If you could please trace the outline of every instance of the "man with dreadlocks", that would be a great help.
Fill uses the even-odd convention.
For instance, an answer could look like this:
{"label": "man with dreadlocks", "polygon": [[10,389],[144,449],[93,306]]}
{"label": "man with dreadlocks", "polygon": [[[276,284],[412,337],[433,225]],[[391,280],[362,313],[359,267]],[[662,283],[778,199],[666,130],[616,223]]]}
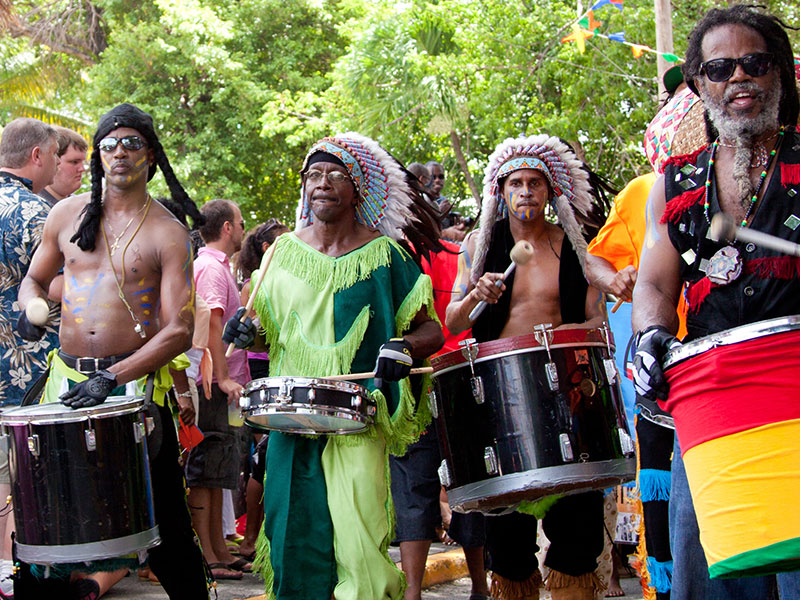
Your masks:
{"label": "man with dreadlocks", "polygon": [[[438,224],[414,177],[374,141],[354,132],[324,138],[312,147],[304,162],[296,231],[277,238],[263,285],[255,293],[255,308],[270,347],[270,375],[318,377],[375,370],[375,379],[359,381],[377,402],[376,422],[364,433],[313,438],[273,431],[268,442],[264,506],[266,536],[271,546],[271,567],[262,537],[258,552],[268,589],[280,599],[401,599],[405,585],[403,573],[394,566],[387,553],[393,530],[393,510],[389,485],[388,452],[400,453],[418,436],[429,418],[428,402],[418,402],[408,377],[412,359],[425,359],[444,344],[441,328],[435,319],[431,282],[403,245],[419,254],[437,248]],[[239,323],[229,321],[225,337],[234,339]]]}
{"label": "man with dreadlocks", "polygon": [[[147,193],[147,184],[160,166],[174,199],[197,222],[201,220],[199,212],[177,180],[156,135],[151,116],[131,104],[122,104],[101,117],[94,137],[91,161],[92,192],[65,199],[54,205],[45,224],[42,242],[20,287],[19,302],[23,310],[33,299],[45,297],[49,284],[63,266],[64,276],[60,337],[61,349],[50,354],[50,375],[45,386],[43,402],[61,401],[72,409],[100,404],[109,396],[142,395],[145,377],[154,379],[152,398],[161,422],[161,450],[150,458],[156,517],[162,543],[149,551],[150,565],[170,598],[204,599],[209,597],[201,552],[195,541],[187,507],[170,404],[171,380],[167,366],[172,359],[190,347],[194,322],[194,296],[191,248],[187,229]],[[44,597],[45,586],[57,585],[52,580],[23,579],[24,597]],[[49,597],[71,597],[51,588]],[[83,570],[86,566],[78,565],[72,570]]]}
{"label": "man with dreadlocks", "polygon": [[[460,332],[471,326],[473,337],[480,342],[530,333],[535,324],[548,323],[558,327],[598,327],[605,319],[605,303],[599,291],[587,285],[582,269],[586,246],[574,209],[587,216],[592,210],[592,192],[587,171],[569,148],[557,138],[540,135],[505,140],[496,148],[485,171],[481,227],[465,239],[451,303],[447,308],[446,325],[452,332]],[[545,563],[552,570],[547,583],[554,599],[590,599],[599,583],[594,573],[603,545],[603,501],[601,492],[590,492],[562,498],[547,511],[542,524],[551,543]],[[486,519],[486,541],[494,595],[505,599],[538,599],[541,580],[536,558],[536,517],[517,513]],[[512,245],[526,239],[534,248],[533,258],[503,281]],[[545,207],[553,202],[560,227],[545,220]],[[489,305],[473,324],[468,315],[483,300]]]}
{"label": "man with dreadlocks", "polygon": [[[797,314],[800,283],[796,259],[751,244],[719,242],[709,238],[711,217],[720,212],[730,216],[736,223],[800,243],[800,208],[796,196],[800,182],[800,134],[795,130],[800,108],[791,46],[781,21],[755,8],[741,5],[709,11],[690,34],[683,74],[688,85],[704,102],[708,145],[689,155],[671,158],[649,194],[644,252],[633,296],[633,327],[639,334],[634,366],[637,392],[672,412],[679,426],[674,395],[666,381],[661,362],[667,352],[681,345],[674,336],[678,326],[676,307],[683,284],[688,307],[686,342],[727,329],[768,319]],[[704,395],[714,386],[711,377],[702,376],[704,389],[691,395],[698,401],[684,409],[697,430],[677,430],[673,453],[669,522],[673,565],[671,599],[773,598],[774,576],[710,580],[708,563],[700,546],[700,533],[694,507],[704,506],[717,514],[740,508],[734,505],[749,502],[748,497],[710,498],[710,480],[718,469],[701,468],[711,452],[721,452],[733,460],[724,474],[728,481],[758,481],[765,464],[747,456],[749,444],[763,457],[771,453],[765,441],[748,441],[760,433],[775,437],[779,422],[745,432],[736,392],[756,370],[767,371],[796,355],[785,338],[772,346],[779,355],[755,351],[747,353],[747,369],[730,357],[727,370],[717,362],[726,392],[725,409],[713,423],[694,414],[699,404],[717,405]],[[775,523],[742,523],[742,536],[759,538],[769,544],[784,533],[786,514],[775,508]],[[740,403],[765,415],[780,394],[777,386],[762,396],[747,395]],[[766,473],[753,494],[785,494],[789,479]],[[776,577],[781,598],[800,598],[800,578],[794,573]],[[794,462],[800,448],[796,434],[780,448]],[[691,493],[685,465],[700,466],[700,480],[692,479]],[[710,530],[703,531],[703,544],[713,542]],[[728,431],[732,435],[718,435],[712,428]],[[787,402],[797,405],[792,389]]]}

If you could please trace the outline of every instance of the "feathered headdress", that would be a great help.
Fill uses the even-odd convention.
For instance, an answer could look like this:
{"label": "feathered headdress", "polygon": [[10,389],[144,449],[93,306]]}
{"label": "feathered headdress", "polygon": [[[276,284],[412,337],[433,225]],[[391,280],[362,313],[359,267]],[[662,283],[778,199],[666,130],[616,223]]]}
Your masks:
{"label": "feathered headdress", "polygon": [[[425,201],[416,178],[375,141],[355,132],[348,132],[324,138],[313,145],[303,163],[302,174],[307,171],[310,157],[320,152],[332,155],[341,161],[347,170],[361,199],[356,208],[356,218],[360,223],[379,230],[383,234],[399,242],[409,240],[415,253],[425,254],[429,251],[441,249],[439,241],[440,230],[439,223],[440,215]],[[303,182],[297,214],[296,229],[300,230],[313,222],[313,214],[305,197],[305,186]]]}
{"label": "feathered headdress", "polygon": [[485,171],[481,221],[477,236],[475,255],[472,263],[471,278],[474,285],[483,273],[483,268],[490,243],[493,227],[497,220],[508,217],[508,208],[501,194],[499,180],[513,172],[522,169],[537,169],[545,175],[553,191],[553,202],[559,222],[583,265],[587,246],[574,211],[587,215],[592,209],[592,196],[588,173],[583,168],[583,164],[567,146],[555,136],[541,135],[506,139],[492,153]]}

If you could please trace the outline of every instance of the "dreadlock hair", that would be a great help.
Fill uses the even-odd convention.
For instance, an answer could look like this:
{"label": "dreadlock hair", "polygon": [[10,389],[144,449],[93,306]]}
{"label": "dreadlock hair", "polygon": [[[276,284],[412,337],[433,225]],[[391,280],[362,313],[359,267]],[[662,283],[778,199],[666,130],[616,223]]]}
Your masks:
{"label": "dreadlock hair", "polygon": [[70,240],[78,245],[83,251],[93,251],[96,245],[96,239],[101,223],[103,208],[103,195],[102,182],[104,171],[100,157],[99,142],[115,129],[122,127],[129,127],[141,134],[149,148],[153,150],[156,165],[151,165],[148,174],[148,181],[155,175],[156,166],[161,169],[173,200],[181,206],[186,214],[192,218],[195,228],[203,223],[204,219],[197,207],[180,184],[174,173],[155,132],[151,115],[131,104],[125,103],[116,107],[101,117],[93,141],[93,149],[90,162],[90,168],[92,183],[90,201],[82,211],[83,218],[76,232]]}
{"label": "dreadlock hair", "polygon": [[[792,48],[785,28],[798,30],[789,26],[776,17],[762,12],[763,6],[736,5],[725,9],[711,9],[696,26],[689,37],[686,60],[682,67],[683,78],[692,91],[699,96],[694,79],[700,77],[700,66],[703,60],[702,51],[702,43],[705,36],[710,30],[725,25],[742,25],[750,28],[760,34],[765,43],[767,52],[773,54],[774,64],[778,69],[782,89],[779,107],[779,121],[785,125],[796,124],[800,113],[800,100],[797,89]],[[718,135],[712,123],[706,117],[706,126],[709,139],[714,140]]]}
{"label": "dreadlock hair", "polygon": [[271,218],[265,222],[250,231],[244,240],[237,259],[237,268],[239,276],[243,281],[249,278],[254,270],[258,268],[264,253],[262,249],[264,242],[270,247],[277,239],[279,232],[289,229],[286,225],[277,219]]}

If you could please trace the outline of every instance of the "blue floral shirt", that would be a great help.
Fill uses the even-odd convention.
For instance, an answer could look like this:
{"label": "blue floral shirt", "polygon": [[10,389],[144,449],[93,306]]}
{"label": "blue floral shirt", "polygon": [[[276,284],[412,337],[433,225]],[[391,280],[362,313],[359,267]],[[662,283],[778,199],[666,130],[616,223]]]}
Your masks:
{"label": "blue floral shirt", "polygon": [[47,353],[57,346],[60,320],[60,307],[51,302],[51,316],[46,328],[47,334],[38,342],[28,342],[22,339],[16,331],[16,323],[19,312],[17,298],[20,284],[27,272],[33,253],[40,242],[45,221],[50,209],[48,203],[30,190],[30,182],[0,171],[0,233],[2,237],[0,248],[0,405],[19,405],[27,389],[46,369]]}

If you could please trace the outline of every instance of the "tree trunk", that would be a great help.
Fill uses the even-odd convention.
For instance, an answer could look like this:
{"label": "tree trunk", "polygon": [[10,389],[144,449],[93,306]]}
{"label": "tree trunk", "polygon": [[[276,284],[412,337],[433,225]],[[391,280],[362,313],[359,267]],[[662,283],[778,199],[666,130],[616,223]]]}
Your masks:
{"label": "tree trunk", "polygon": [[481,204],[481,194],[471,174],[465,157],[463,153],[460,139],[458,134],[454,129],[450,129],[450,135],[451,143],[459,166],[465,178],[478,207],[480,208]]}

